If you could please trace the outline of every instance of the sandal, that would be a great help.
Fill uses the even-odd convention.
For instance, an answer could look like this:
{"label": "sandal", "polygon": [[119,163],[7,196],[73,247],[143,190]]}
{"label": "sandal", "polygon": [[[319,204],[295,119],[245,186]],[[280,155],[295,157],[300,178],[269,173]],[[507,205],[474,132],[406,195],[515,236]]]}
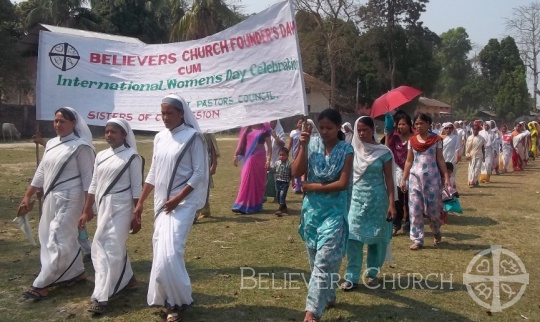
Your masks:
{"label": "sandal", "polygon": [[439,233],[438,233],[434,235],[434,239],[433,240],[435,245],[437,245],[441,243],[442,241],[442,235],[440,231]]}
{"label": "sandal", "polygon": [[358,284],[350,282],[351,281],[347,281],[343,283],[342,283],[339,288],[345,292],[351,291],[357,288],[358,288]]}
{"label": "sandal", "polygon": [[178,322],[182,321],[182,317],[179,313],[173,312],[168,314],[166,320],[168,322]]}
{"label": "sandal", "polygon": [[397,236],[397,235],[399,231],[399,229],[395,228],[393,228],[392,234],[393,236]]}
{"label": "sandal", "polygon": [[41,294],[37,288],[31,287],[31,288],[23,293],[23,297],[27,299],[32,299],[37,301],[38,300],[42,300],[48,298],[48,294]]}
{"label": "sandal", "polygon": [[416,244],[413,244],[409,247],[411,251],[412,250],[415,251],[415,250],[419,250],[423,248],[424,247],[420,244],[414,243]]}
{"label": "sandal", "polygon": [[104,314],[107,310],[107,305],[105,304],[101,304],[98,302],[94,300],[87,309],[87,311],[96,314]]}

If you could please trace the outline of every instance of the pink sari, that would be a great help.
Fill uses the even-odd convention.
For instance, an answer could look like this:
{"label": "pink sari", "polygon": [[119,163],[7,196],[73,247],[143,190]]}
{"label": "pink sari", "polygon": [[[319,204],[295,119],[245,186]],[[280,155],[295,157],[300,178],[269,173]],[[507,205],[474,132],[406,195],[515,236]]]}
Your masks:
{"label": "pink sari", "polygon": [[238,195],[232,207],[233,212],[250,214],[251,213],[257,213],[263,211],[263,200],[266,187],[266,171],[265,167],[266,159],[266,151],[264,145],[259,145],[259,141],[264,143],[264,138],[271,133],[271,129],[269,123],[264,123],[260,129],[252,130],[250,127],[242,128],[236,153],[238,155],[243,155],[243,165],[241,173],[241,177]]}

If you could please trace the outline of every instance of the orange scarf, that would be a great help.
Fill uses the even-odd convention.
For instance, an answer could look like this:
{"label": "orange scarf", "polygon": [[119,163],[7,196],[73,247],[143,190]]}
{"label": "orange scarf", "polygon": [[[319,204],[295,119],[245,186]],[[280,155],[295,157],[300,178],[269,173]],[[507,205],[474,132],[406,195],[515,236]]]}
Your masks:
{"label": "orange scarf", "polygon": [[428,149],[433,145],[437,143],[441,138],[440,136],[433,134],[428,137],[424,143],[423,141],[423,143],[419,141],[416,135],[411,137],[410,140],[411,145],[413,149],[420,152],[424,152]]}

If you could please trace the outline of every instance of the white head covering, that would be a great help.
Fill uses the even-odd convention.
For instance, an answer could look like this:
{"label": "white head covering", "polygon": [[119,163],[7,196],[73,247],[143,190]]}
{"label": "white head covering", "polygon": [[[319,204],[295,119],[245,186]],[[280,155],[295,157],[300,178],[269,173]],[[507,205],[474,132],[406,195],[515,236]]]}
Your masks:
{"label": "white head covering", "polygon": [[395,182],[395,171],[396,173],[394,158],[390,149],[385,144],[373,144],[364,142],[359,138],[357,126],[360,119],[368,117],[366,116],[362,116],[356,120],[354,128],[354,135],[352,141],[352,145],[354,149],[353,176],[353,182],[355,183],[359,181],[365,172],[368,166],[385,154],[390,152],[392,159],[392,173],[394,180],[394,186],[395,198],[397,198],[397,182]]}
{"label": "white head covering", "polygon": [[307,123],[310,124],[310,125],[312,129],[311,133],[311,137],[318,136],[316,137],[320,137],[320,132],[319,132],[317,127],[312,119],[307,119]]}
{"label": "white head covering", "polygon": [[198,123],[193,114],[186,101],[180,96],[176,94],[168,94],[161,102],[169,104],[175,108],[183,111],[184,115],[184,123],[189,126],[195,129],[197,132],[202,133]]}
{"label": "white head covering", "polygon": [[442,124],[442,127],[443,129],[449,126],[455,127],[454,126],[451,122],[446,122]]}
{"label": "white head covering", "polygon": [[128,122],[125,120],[121,118],[111,118],[113,119],[109,119],[107,123],[113,123],[117,124],[122,127],[127,134],[126,139],[126,143],[137,152],[137,149],[135,137],[133,132]]}
{"label": "white head covering", "polygon": [[71,112],[75,117],[75,125],[74,129],[75,133],[78,137],[84,141],[95,151],[95,148],[92,141],[92,135],[90,130],[88,126],[82,117],[78,114],[76,110],[70,107],[65,107],[63,108]]}
{"label": "white head covering", "polygon": [[352,126],[349,122],[345,122],[342,126],[342,130],[345,134],[346,133],[345,129],[348,128],[352,131],[353,129],[352,130]]}

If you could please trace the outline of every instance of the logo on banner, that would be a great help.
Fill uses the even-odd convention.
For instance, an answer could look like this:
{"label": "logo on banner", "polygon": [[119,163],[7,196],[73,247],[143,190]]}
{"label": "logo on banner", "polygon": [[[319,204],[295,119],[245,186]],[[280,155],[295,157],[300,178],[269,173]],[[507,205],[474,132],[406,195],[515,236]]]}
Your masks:
{"label": "logo on banner", "polygon": [[80,60],[80,56],[78,52],[74,47],[67,43],[59,43],[54,46],[49,53],[50,60],[55,67],[63,71],[69,70],[75,67]]}
{"label": "logo on banner", "polygon": [[474,301],[479,305],[490,310],[492,312],[499,312],[515,304],[522,296],[529,282],[529,276],[523,263],[517,255],[499,246],[490,246],[492,247],[479,253],[471,260],[463,277],[463,283],[467,286],[467,291]]}

